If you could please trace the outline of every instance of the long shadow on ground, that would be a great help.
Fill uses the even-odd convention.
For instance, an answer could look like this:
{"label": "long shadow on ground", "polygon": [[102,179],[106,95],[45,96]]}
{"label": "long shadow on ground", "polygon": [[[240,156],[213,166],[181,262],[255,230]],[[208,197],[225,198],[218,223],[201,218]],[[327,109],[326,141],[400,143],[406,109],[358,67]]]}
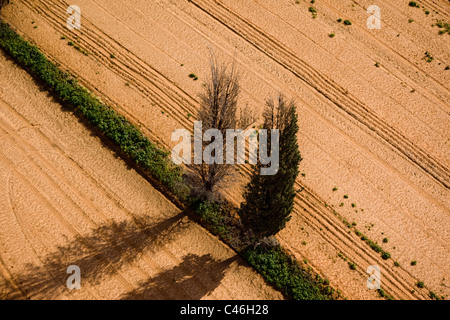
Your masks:
{"label": "long shadow on ground", "polygon": [[9,287],[19,287],[14,294],[9,290],[0,290],[0,300],[25,298],[32,299],[52,299],[64,292],[70,292],[66,285],[66,281],[70,275],[66,272],[69,265],[77,265],[81,271],[81,287],[85,281],[92,284],[97,284],[107,277],[116,274],[120,269],[136,260],[146,252],[155,251],[163,244],[169,243],[182,233],[189,223],[182,211],[176,215],[167,219],[156,221],[145,216],[120,222],[114,222],[103,225],[95,229],[88,236],[78,236],[67,245],[58,247],[56,251],[44,257],[40,265],[26,264],[27,272],[23,274],[13,274],[14,286],[9,283]]}
{"label": "long shadow on ground", "polygon": [[138,288],[124,295],[121,299],[126,300],[174,300],[178,299],[183,300],[197,300],[212,292],[221,282],[225,274],[226,268],[235,261],[239,261],[238,256],[234,256],[222,261],[216,261],[209,253],[201,256],[189,254],[184,257],[182,262],[171,269],[164,271],[152,278],[140,283]]}

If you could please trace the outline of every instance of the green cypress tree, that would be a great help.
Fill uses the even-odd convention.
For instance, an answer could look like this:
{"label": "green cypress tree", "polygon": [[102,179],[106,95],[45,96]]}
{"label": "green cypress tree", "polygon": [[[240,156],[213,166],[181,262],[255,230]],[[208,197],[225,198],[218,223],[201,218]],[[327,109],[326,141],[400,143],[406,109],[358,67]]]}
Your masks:
{"label": "green cypress tree", "polygon": [[[299,164],[302,159],[299,150],[297,141],[298,123],[296,108],[294,101],[286,102],[285,98],[280,94],[278,98],[278,104],[274,104],[273,100],[268,100],[266,109],[264,113],[264,129],[279,129],[279,167],[278,172],[274,175],[260,175],[260,169],[265,166],[259,162],[253,168],[251,179],[247,185],[244,192],[244,200],[241,204],[239,215],[243,225],[247,230],[251,229],[253,233],[254,237],[253,241],[257,241],[262,238],[274,235],[286,226],[286,222],[290,220],[291,214],[293,208],[295,193],[294,184],[299,172],[298,168]],[[270,130],[268,130],[268,143],[270,143]],[[271,149],[269,144],[268,150]]]}

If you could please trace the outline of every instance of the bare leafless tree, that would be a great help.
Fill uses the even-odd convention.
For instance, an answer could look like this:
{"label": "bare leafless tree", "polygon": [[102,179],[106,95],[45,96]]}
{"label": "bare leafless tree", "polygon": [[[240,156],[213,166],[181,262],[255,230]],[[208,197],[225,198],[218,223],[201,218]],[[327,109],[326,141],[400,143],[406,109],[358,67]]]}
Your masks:
{"label": "bare leafless tree", "polygon": [[[209,129],[218,129],[224,138],[224,147],[226,143],[226,130],[239,128],[244,129],[250,125],[254,120],[253,115],[248,107],[238,110],[238,98],[240,91],[239,79],[240,77],[236,69],[235,59],[230,68],[226,65],[218,62],[214,54],[211,51],[210,60],[210,64],[211,78],[204,85],[204,90],[200,95],[200,108],[197,115],[197,120],[202,121],[202,134]],[[205,163],[189,165],[191,171],[193,180],[190,185],[198,186],[197,191],[203,191],[203,195],[208,196],[213,191],[214,187],[224,182],[226,177],[231,174],[230,165],[225,163],[225,152],[223,152],[224,158],[224,164],[219,164],[215,163],[209,164]],[[214,136],[211,142],[203,142],[203,149],[210,143],[214,143]]]}
{"label": "bare leafless tree", "polygon": [[289,118],[289,110],[295,106],[295,101],[293,100],[287,101],[283,94],[281,92],[277,98],[278,102],[276,104],[273,98],[266,99],[266,107],[263,112],[264,124],[264,128],[271,129],[276,128],[280,130],[280,135],[284,131],[285,127],[288,122]]}

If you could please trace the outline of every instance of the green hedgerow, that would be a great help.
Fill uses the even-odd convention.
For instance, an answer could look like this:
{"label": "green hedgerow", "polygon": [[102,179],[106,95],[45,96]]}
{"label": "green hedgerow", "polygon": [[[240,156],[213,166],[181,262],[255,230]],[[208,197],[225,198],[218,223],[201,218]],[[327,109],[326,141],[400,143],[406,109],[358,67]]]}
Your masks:
{"label": "green hedgerow", "polygon": [[331,298],[327,293],[320,289],[320,285],[317,280],[312,277],[296,263],[296,261],[283,252],[279,246],[264,249],[261,245],[256,247],[247,249],[244,254],[248,262],[257,270],[264,275],[267,280],[277,288],[296,300],[327,300]]}
{"label": "green hedgerow", "polygon": [[[17,34],[6,23],[0,23],[0,46],[30,73],[48,87],[61,101],[86,118],[93,126],[97,128],[139,166],[148,172],[175,194],[181,194],[181,190],[186,191],[182,187],[181,168],[173,165],[169,157],[169,152],[160,149],[141,133],[139,129],[114,110],[101,102],[86,89],[78,84],[76,80],[67,73],[62,71],[42,53],[36,46],[32,45]],[[74,42],[68,42],[69,45],[74,46]]]}

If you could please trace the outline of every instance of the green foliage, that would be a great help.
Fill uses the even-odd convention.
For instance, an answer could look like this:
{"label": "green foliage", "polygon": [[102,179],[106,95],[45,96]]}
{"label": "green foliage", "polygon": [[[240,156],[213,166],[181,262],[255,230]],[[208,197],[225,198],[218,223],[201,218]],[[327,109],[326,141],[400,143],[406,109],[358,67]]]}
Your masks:
{"label": "green foliage", "polygon": [[[378,253],[381,253],[381,257],[385,260],[389,259],[391,257],[390,253],[383,250],[381,246],[371,240],[365,235],[364,235],[359,231],[355,229],[355,234],[358,236],[360,236],[360,239],[364,241],[369,245],[371,249]],[[387,242],[385,241],[383,240],[383,242]]]}
{"label": "green foliage", "polygon": [[[72,41],[68,41],[68,45],[73,47],[78,51],[82,53],[87,56],[89,55],[89,52],[83,49],[78,45]],[[62,39],[66,37],[64,36],[62,37],[60,38]]]}
{"label": "green foliage", "polygon": [[450,34],[450,24],[446,22],[444,22],[440,20],[438,20],[435,25],[439,28],[441,29],[438,33],[439,35],[446,34],[444,33]]}
{"label": "green foliage", "polygon": [[424,288],[425,284],[424,286],[424,281],[418,281],[416,284],[416,286],[420,288]]}
{"label": "green foliage", "polygon": [[343,223],[349,228],[353,227],[352,226],[346,219],[343,219]]}
{"label": "green foliage", "polygon": [[198,77],[193,73],[192,73],[187,76],[191,78],[195,81],[198,80]]}
{"label": "green foliage", "polygon": [[203,201],[196,198],[192,203],[192,207],[195,211],[201,218],[203,223],[207,225],[211,232],[218,235],[227,242],[230,238],[229,236],[232,231],[231,227],[227,220],[227,215],[223,208],[218,204],[211,201]]}
{"label": "green foliage", "polygon": [[319,281],[314,279],[304,270],[289,256],[281,250],[279,246],[271,248],[264,248],[258,245],[258,247],[247,249],[244,254],[247,261],[267,279],[267,281],[283,292],[288,297],[298,300],[327,300],[332,299],[331,290],[327,290],[324,283],[320,284]]}
{"label": "green foliage", "polygon": [[419,8],[421,6],[414,1],[410,1],[409,4],[410,7],[415,7]]}
{"label": "green foliage", "polygon": [[315,18],[317,17],[317,10],[313,7],[312,6],[308,8],[308,10],[311,14],[312,12],[312,17]]}
{"label": "green foliage", "polygon": [[432,62],[434,58],[427,50],[425,53],[425,55],[424,59],[428,62]]}
{"label": "green foliage", "polygon": [[380,297],[384,298],[388,300],[394,300],[394,298],[390,295],[385,292],[382,288],[378,289],[377,290],[378,294],[379,292]]}
{"label": "green foliage", "polygon": [[351,25],[352,24],[350,20],[344,20],[344,25]]}
{"label": "green foliage", "polygon": [[385,251],[383,251],[381,257],[385,260],[389,259],[391,257],[390,253],[389,253]]}
{"label": "green foliage", "polygon": [[411,262],[411,266],[414,266],[418,263],[416,262],[418,261],[414,260],[412,261]]}
{"label": "green foliage", "polygon": [[68,74],[58,69],[56,65],[45,57],[37,47],[24,40],[4,23],[0,23],[0,46],[20,64],[26,68],[31,74],[45,85],[65,104],[78,114],[83,116],[105,136],[113,142],[128,156],[174,193],[180,195],[185,189],[181,187],[181,169],[173,165],[168,157],[169,153],[160,149],[141,133],[139,129],[115,111],[101,102],[86,89],[77,83],[75,79]]}
{"label": "green foliage", "polygon": [[431,291],[429,291],[429,294],[430,298],[436,300],[440,300],[440,297],[438,296],[437,295],[435,292]]}
{"label": "green foliage", "polygon": [[[274,235],[285,227],[286,222],[290,220],[290,216],[294,205],[294,198],[296,194],[294,187],[295,181],[299,172],[298,168],[301,158],[297,142],[298,122],[295,104],[292,102],[286,103],[281,95],[278,100],[279,106],[274,109],[268,108],[275,111],[280,120],[277,125],[268,123],[273,117],[267,116],[265,126],[269,130],[275,126],[279,129],[279,167],[277,173],[273,175],[261,175],[260,169],[264,167],[260,163],[254,166],[250,182],[247,185],[244,192],[244,200],[240,208],[239,215],[245,228],[252,231],[255,236],[255,240]],[[268,144],[270,144],[271,138],[267,137]],[[273,102],[269,101],[268,106]]]}

